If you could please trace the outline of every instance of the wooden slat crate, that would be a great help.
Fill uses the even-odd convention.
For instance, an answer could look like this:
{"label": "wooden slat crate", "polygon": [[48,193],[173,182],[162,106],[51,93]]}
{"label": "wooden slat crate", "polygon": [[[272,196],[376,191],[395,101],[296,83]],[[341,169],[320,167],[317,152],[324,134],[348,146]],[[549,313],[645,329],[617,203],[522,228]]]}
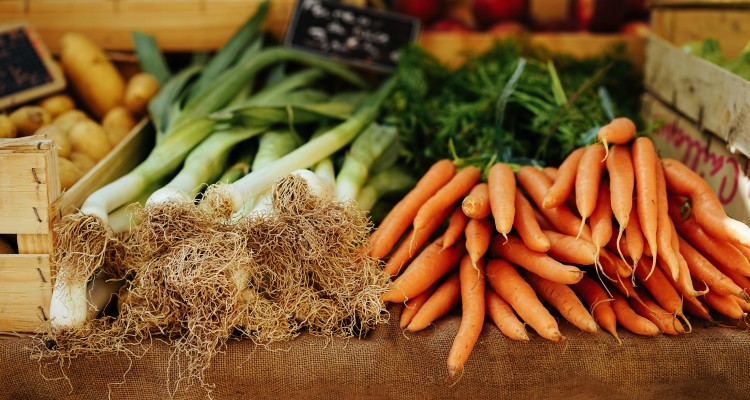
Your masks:
{"label": "wooden slat crate", "polygon": [[0,234],[15,235],[19,254],[0,255],[0,332],[27,332],[35,330],[47,317],[48,313],[54,269],[51,263],[51,255],[54,241],[53,225],[61,216],[75,211],[90,193],[133,168],[146,157],[153,144],[152,130],[147,120],[142,120],[110,153],[68,190],[61,194],[56,162],[57,150],[45,136],[33,136],[15,139],[0,139]]}

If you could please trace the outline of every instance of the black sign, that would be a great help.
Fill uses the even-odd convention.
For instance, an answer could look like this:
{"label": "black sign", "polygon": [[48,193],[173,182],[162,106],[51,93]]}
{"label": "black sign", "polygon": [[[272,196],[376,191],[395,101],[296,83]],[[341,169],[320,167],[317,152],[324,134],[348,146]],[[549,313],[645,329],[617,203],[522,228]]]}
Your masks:
{"label": "black sign", "polygon": [[331,0],[298,0],[294,13],[286,34],[285,46],[338,59],[344,62],[384,72],[392,71],[396,65],[399,50],[415,39],[419,31],[419,19],[396,13],[368,8],[360,8],[343,5]]}

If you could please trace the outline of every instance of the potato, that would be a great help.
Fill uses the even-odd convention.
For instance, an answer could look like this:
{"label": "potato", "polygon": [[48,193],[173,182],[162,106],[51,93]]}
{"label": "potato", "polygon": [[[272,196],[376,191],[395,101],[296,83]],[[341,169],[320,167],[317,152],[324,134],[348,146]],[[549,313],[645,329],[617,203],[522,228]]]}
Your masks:
{"label": "potato", "polygon": [[8,115],[4,114],[0,114],[0,138],[13,138],[17,137],[17,129],[15,125]]}
{"label": "potato", "polygon": [[52,124],[40,128],[35,134],[45,134],[52,140],[58,151],[58,155],[65,158],[69,158],[72,151],[72,145],[67,135],[63,132],[59,126]]}
{"label": "potato", "polygon": [[16,252],[13,247],[4,237],[0,236],[0,254],[15,254]]}
{"label": "potato", "polygon": [[71,187],[83,176],[83,172],[71,161],[65,158],[57,156],[58,173],[60,180],[61,190],[65,190]]}
{"label": "potato", "polygon": [[73,109],[64,112],[55,118],[52,123],[57,126],[67,135],[71,129],[76,123],[90,119],[88,115],[82,111],[77,109]]}
{"label": "potato", "polygon": [[125,106],[117,106],[109,111],[104,117],[102,121],[102,125],[111,143],[114,145],[120,142],[133,128],[136,124],[136,121],[130,111]]}
{"label": "potato", "polygon": [[68,135],[74,152],[81,152],[89,156],[97,162],[106,156],[112,148],[112,146],[102,126],[94,121],[89,120],[76,123],[71,129]]}
{"label": "potato", "polygon": [[66,111],[70,110],[75,109],[75,104],[72,98],[65,94],[58,94],[43,99],[39,101],[37,105],[43,108],[48,111],[50,115],[54,118]]}
{"label": "potato", "polygon": [[60,40],[60,59],[67,77],[75,92],[89,111],[99,120],[104,117],[107,111],[122,103],[125,90],[125,80],[115,66],[107,56],[99,45],[85,35],[77,33],[65,33]]}
{"label": "potato", "polygon": [[142,72],[131,77],[127,83],[124,96],[124,104],[135,116],[142,116],[146,115],[148,102],[158,93],[160,85],[156,77],[148,73]]}
{"label": "potato", "polygon": [[95,166],[97,162],[92,158],[85,153],[77,152],[72,152],[69,158],[84,174],[86,173]]}
{"label": "potato", "polygon": [[32,135],[41,127],[49,124],[53,121],[51,115],[42,107],[31,105],[27,105],[19,108],[12,112],[9,117],[16,127],[17,129],[17,136],[28,136]]}

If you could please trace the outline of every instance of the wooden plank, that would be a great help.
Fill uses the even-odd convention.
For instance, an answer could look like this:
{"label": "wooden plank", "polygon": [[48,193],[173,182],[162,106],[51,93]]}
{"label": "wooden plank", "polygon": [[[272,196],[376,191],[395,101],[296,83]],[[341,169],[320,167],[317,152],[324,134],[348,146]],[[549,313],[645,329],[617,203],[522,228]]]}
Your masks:
{"label": "wooden plank", "polygon": [[35,330],[49,314],[49,305],[51,297],[51,283],[49,255],[2,255],[0,259],[0,331],[7,332],[30,332]]}
{"label": "wooden plank", "polygon": [[750,38],[750,7],[743,8],[715,8],[711,9],[701,8],[658,8],[651,11],[652,28],[654,33],[677,45],[681,45],[691,41],[701,41],[710,37],[718,40],[723,54],[727,57],[732,58],[740,54]]}
{"label": "wooden plank", "polygon": [[646,49],[646,61],[644,75],[644,84],[647,91],[668,104],[691,121],[712,132],[728,144],[730,151],[750,155],[750,99],[750,83],[727,71],[705,60],[685,53],[671,43],[652,35],[649,39]]}
{"label": "wooden plank", "polygon": [[0,233],[31,234],[47,234],[51,225],[51,218],[50,205],[52,201],[49,192],[50,166],[53,162],[53,154],[57,152],[48,149],[44,151],[16,152],[0,151],[0,207]]}

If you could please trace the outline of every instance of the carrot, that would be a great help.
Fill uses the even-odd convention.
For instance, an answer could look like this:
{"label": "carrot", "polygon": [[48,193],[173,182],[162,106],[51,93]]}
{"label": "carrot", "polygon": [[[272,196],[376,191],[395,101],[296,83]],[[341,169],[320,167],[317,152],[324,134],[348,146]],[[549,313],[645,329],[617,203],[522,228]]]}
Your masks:
{"label": "carrot", "polygon": [[693,297],[685,298],[683,306],[684,310],[691,315],[697,318],[700,318],[707,321],[713,321],[712,317],[709,310],[705,304],[698,299]]}
{"label": "carrot", "polygon": [[395,279],[390,290],[381,296],[382,302],[403,302],[418,295],[455,267],[465,252],[465,244],[461,241],[453,246],[443,250],[440,237],[429,245],[411,262],[400,276]]}
{"label": "carrot", "polygon": [[526,274],[527,280],[532,287],[541,298],[553,307],[568,321],[580,329],[587,332],[594,333],[598,331],[597,324],[594,319],[572,289],[567,285],[550,281],[531,273]]}
{"label": "carrot", "polygon": [[565,284],[570,284],[578,282],[585,273],[578,268],[570,265],[564,265],[548,255],[544,253],[536,252],[530,249],[518,238],[514,236],[508,236],[507,241],[498,236],[494,236],[491,241],[490,249],[492,257],[502,257],[508,261],[549,280]]}
{"label": "carrot", "polygon": [[563,161],[558,168],[558,175],[556,179],[552,180],[554,183],[545,191],[539,204],[540,208],[553,208],[563,204],[573,191],[578,165],[585,150],[583,146],[572,151]]}
{"label": "carrot", "polygon": [[657,192],[657,186],[655,170],[657,159],[657,155],[653,142],[647,137],[639,137],[634,140],[632,147],[632,155],[635,177],[635,181],[637,201],[637,210],[641,228],[651,253],[652,261],[651,271],[655,268],[658,253],[657,250],[657,223],[658,219]]}
{"label": "carrot", "polygon": [[415,314],[410,322],[406,327],[407,331],[415,332],[425,328],[438,319],[448,314],[460,302],[461,290],[458,270],[455,270],[447,275],[445,279],[438,283],[434,291]]}
{"label": "carrot", "polygon": [[515,191],[515,210],[516,214],[514,219],[513,226],[516,232],[526,245],[526,246],[535,251],[544,252],[548,251],[550,247],[550,242],[549,238],[545,236],[537,219],[534,208],[520,191]]}
{"label": "carrot", "polygon": [[645,293],[638,294],[642,302],[633,301],[629,303],[630,305],[637,314],[649,320],[657,326],[660,331],[670,335],[677,335],[685,332],[685,329],[675,314],[669,312],[663,308],[652,299]]}
{"label": "carrot", "polygon": [[437,217],[432,220],[428,226],[418,232],[414,232],[412,227],[405,237],[408,238],[401,241],[389,257],[384,267],[384,271],[392,276],[396,276],[407,263],[421,250],[425,243],[429,240],[431,235],[437,230],[453,209],[449,208],[442,211]]}
{"label": "carrot", "polygon": [[558,168],[550,166],[549,166],[542,168],[542,172],[547,176],[553,181],[555,181],[559,176]]}
{"label": "carrot", "polygon": [[646,264],[652,261],[647,257],[640,260],[643,265],[635,270],[635,276],[645,288],[654,298],[659,305],[670,313],[674,313],[678,315],[683,315],[683,302],[680,295],[670,282],[666,275],[657,267],[646,280],[648,273]]}
{"label": "carrot", "polygon": [[[560,232],[574,236],[578,236],[580,226],[584,222],[577,216],[564,204],[551,208],[545,208],[541,205],[542,199],[552,184],[552,181],[539,170],[530,166],[522,166],[517,174],[517,180],[520,185],[526,192],[531,200],[537,207],[541,214]],[[590,228],[585,224],[580,237],[590,240],[591,236]]]}
{"label": "carrot", "polygon": [[709,290],[703,297],[707,304],[714,310],[721,314],[730,318],[738,320],[743,319],[746,315],[745,311],[742,308],[736,301],[734,296],[728,295],[723,295]]}
{"label": "carrot", "polygon": [[557,231],[551,222],[541,213],[537,207],[535,207],[529,203],[532,208],[534,212],[534,216],[539,226],[542,230],[553,230]]}
{"label": "carrot", "polygon": [[680,251],[687,262],[691,276],[697,280],[705,283],[711,291],[724,295],[734,295],[742,298],[746,301],[750,302],[750,296],[738,285],[729,277],[723,273],[717,268],[696,249],[683,238],[679,238],[680,242]]}
{"label": "carrot", "polygon": [[427,289],[415,297],[405,302],[403,306],[400,318],[399,325],[401,329],[404,329],[412,322],[413,318],[430,297],[435,291],[437,287],[437,283],[432,285]]}
{"label": "carrot", "polygon": [[456,202],[468,192],[480,179],[481,173],[479,169],[473,166],[467,166],[456,173],[449,182],[442,187],[420,207],[414,219],[413,224],[415,232],[429,225],[430,221],[438,215],[443,210],[449,207]]}
{"label": "carrot", "polygon": [[746,301],[735,296],[731,296],[744,312],[746,313],[750,312],[750,303],[746,302]]}
{"label": "carrot", "polygon": [[620,145],[613,145],[609,155],[606,161],[606,166],[610,181],[610,191],[611,207],[615,218],[619,226],[618,233],[618,253],[624,258],[619,246],[619,241],[628,225],[633,208],[633,193],[635,181],[633,165],[630,150],[628,147]]}
{"label": "carrot", "polygon": [[550,239],[550,247],[547,253],[556,260],[564,263],[584,265],[594,265],[596,262],[596,257],[597,249],[591,242],[572,236],[560,233],[555,231],[543,230],[543,234]]}
{"label": "carrot", "polygon": [[612,307],[617,319],[618,324],[633,333],[645,336],[654,336],[659,334],[660,332],[659,328],[652,322],[646,318],[639,315],[636,312],[629,304],[627,300],[619,292],[612,292],[613,297]]}
{"label": "carrot", "polygon": [[441,188],[450,181],[455,174],[455,167],[451,161],[447,159],[436,161],[418,181],[414,188],[399,201],[386,216],[370,238],[371,247],[370,256],[381,259],[387,255],[412,223],[420,207]]}
{"label": "carrot", "polygon": [[713,265],[721,272],[728,277],[744,291],[746,292],[750,291],[750,278],[739,273],[733,270],[729,269],[724,266],[717,264]]}
{"label": "carrot", "polygon": [[672,192],[688,197],[692,205],[692,212],[698,224],[712,237],[745,246],[750,246],[750,229],[747,225],[728,216],[718,198],[709,185],[702,177],[678,160],[666,158],[662,160],[668,189]]}
{"label": "carrot", "polygon": [[443,234],[443,241],[442,245],[443,249],[452,246],[464,232],[467,223],[469,219],[464,213],[462,209],[458,207],[456,207],[449,218],[447,226]]}
{"label": "carrot", "polygon": [[608,144],[624,144],[629,142],[635,138],[636,134],[636,127],[632,120],[626,117],[620,117],[612,120],[609,124],[602,126],[599,130],[597,135],[605,150],[605,159],[607,159]]}
{"label": "carrot", "polygon": [[631,217],[629,218],[629,222],[625,229],[626,239],[626,248],[627,246],[629,256],[633,263],[633,268],[635,269],[644,252],[644,238],[637,212],[637,207],[633,207],[631,211]]}
{"label": "carrot", "polygon": [[518,317],[512,307],[493,290],[491,286],[485,288],[485,305],[486,313],[492,321],[505,336],[513,340],[522,341],[528,341],[530,340],[526,331],[524,323]]}
{"label": "carrot", "polygon": [[564,338],[561,334],[556,320],[543,305],[530,285],[523,279],[514,266],[502,259],[490,259],[486,267],[486,278],[491,287],[507,302],[511,305],[521,319],[534,329],[540,336],[554,342],[559,342]]}
{"label": "carrot", "polygon": [[657,246],[659,250],[658,256],[663,260],[668,267],[674,280],[678,280],[681,266],[679,262],[677,253],[679,249],[674,248],[672,242],[673,238],[672,233],[672,223],[668,212],[669,206],[665,179],[661,163],[657,161],[655,164],[655,170],[657,194]]}
{"label": "carrot", "polygon": [[[677,286],[681,288],[681,292],[689,296],[697,297],[704,294],[709,289],[701,290],[697,290],[694,286],[692,281],[688,264],[682,254],[678,252],[677,255],[679,271],[678,278],[676,282]],[[670,268],[660,259],[659,265],[666,271]]]}
{"label": "carrot", "polygon": [[606,151],[602,147],[595,145],[590,145],[585,148],[585,151],[579,163],[575,179],[575,199],[578,212],[581,217],[581,223],[578,236],[583,229],[586,219],[591,216],[596,206],[601,179],[605,165],[602,161]]}
{"label": "carrot", "polygon": [[617,323],[615,315],[610,302],[611,300],[602,286],[589,276],[584,276],[581,281],[571,286],[578,296],[582,298],[585,303],[589,306],[592,315],[601,328],[613,335],[621,345],[621,341],[616,330]]}
{"label": "carrot", "polygon": [[485,218],[490,215],[491,210],[490,205],[490,199],[488,187],[488,184],[483,182],[479,182],[471,189],[469,193],[462,201],[461,207],[466,216],[473,218]]}
{"label": "carrot", "polygon": [[632,269],[628,264],[606,248],[600,250],[598,262],[599,262],[599,266],[606,275],[612,279],[613,277],[626,278],[630,277],[632,274]]}
{"label": "carrot", "polygon": [[505,236],[509,233],[513,226],[515,215],[515,203],[516,181],[515,175],[512,169],[506,163],[495,163],[488,172],[487,179],[491,212],[493,216],[496,230]]}
{"label": "carrot", "polygon": [[[478,339],[483,327],[485,318],[485,267],[483,258],[475,266],[468,257],[464,256],[459,267],[462,309],[461,322],[449,352],[447,364],[449,373],[452,377],[462,370]],[[477,275],[476,268],[480,269]]]}
{"label": "carrot", "polygon": [[612,220],[613,212],[610,199],[610,189],[606,177],[601,179],[596,206],[590,218],[590,223],[592,235],[592,242],[595,247],[595,255],[597,259],[600,251],[609,241],[612,236],[613,231]]}
{"label": "carrot", "polygon": [[489,246],[493,228],[488,219],[472,219],[467,224],[465,231],[466,245],[467,252],[470,258],[472,265],[476,265],[482,258],[485,254]]}

